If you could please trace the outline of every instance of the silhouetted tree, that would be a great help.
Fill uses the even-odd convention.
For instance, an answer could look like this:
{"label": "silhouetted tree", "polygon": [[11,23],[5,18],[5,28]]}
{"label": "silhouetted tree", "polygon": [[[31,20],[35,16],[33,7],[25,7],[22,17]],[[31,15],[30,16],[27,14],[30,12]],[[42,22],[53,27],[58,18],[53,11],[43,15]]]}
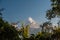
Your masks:
{"label": "silhouetted tree", "polygon": [[1,9],[0,11],[0,16],[1,14],[0,19],[0,40],[20,40],[19,35],[17,34],[19,34],[15,27],[14,27],[8,23],[8,22],[3,20],[2,15]]}
{"label": "silhouetted tree", "polygon": [[51,0],[52,4],[51,3],[52,7],[50,10],[47,10],[46,17],[51,20],[51,18],[53,18],[57,16],[60,16],[60,0]]}

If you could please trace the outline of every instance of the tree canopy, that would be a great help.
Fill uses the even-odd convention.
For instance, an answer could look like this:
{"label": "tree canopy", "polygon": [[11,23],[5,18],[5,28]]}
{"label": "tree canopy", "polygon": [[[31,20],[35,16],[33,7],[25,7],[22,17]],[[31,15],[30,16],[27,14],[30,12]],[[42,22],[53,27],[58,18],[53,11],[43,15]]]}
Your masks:
{"label": "tree canopy", "polygon": [[51,18],[53,18],[57,16],[60,16],[60,0],[51,0],[51,4],[52,8],[48,10],[47,11],[46,15],[47,19],[51,20]]}
{"label": "tree canopy", "polygon": [[7,22],[8,21],[3,20],[1,10],[0,11],[0,40],[20,40],[18,33],[18,32],[15,27],[14,27]]}

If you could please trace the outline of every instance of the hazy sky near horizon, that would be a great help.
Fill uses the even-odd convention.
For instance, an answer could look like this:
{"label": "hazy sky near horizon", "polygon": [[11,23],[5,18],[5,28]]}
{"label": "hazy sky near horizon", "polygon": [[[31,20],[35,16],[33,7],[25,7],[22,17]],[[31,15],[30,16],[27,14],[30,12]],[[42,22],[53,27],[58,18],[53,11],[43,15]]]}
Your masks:
{"label": "hazy sky near horizon", "polygon": [[[46,11],[51,8],[51,4],[50,0],[2,0],[0,4],[0,8],[5,8],[4,13],[3,11],[3,15],[4,19],[10,22],[16,22],[22,20],[23,21],[27,21],[29,17],[30,17],[36,21],[37,23],[41,23],[47,21],[46,17],[45,19],[46,15],[45,17],[46,13]],[[53,23],[56,23],[56,20],[58,19],[54,20],[55,22]],[[52,19],[52,21],[53,21],[53,20]]]}

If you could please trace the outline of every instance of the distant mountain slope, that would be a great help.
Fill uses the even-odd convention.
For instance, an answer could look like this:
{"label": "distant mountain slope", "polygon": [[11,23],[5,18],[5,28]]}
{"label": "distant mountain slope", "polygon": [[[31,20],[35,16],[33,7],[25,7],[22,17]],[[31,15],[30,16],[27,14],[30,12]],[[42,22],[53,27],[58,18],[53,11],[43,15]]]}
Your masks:
{"label": "distant mountain slope", "polygon": [[35,34],[41,31],[41,28],[30,28],[30,34]]}

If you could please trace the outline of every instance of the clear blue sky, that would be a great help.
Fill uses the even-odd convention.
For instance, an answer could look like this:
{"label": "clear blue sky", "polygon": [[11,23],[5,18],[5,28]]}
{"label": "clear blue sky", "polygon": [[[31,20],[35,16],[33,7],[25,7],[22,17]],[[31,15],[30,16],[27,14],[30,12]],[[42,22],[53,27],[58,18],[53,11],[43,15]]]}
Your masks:
{"label": "clear blue sky", "polygon": [[47,19],[46,20],[45,16],[47,9],[50,9],[51,5],[51,4],[50,0],[2,0],[0,4],[1,6],[1,7],[5,8],[5,10],[3,14],[4,19],[10,22],[15,22],[21,20],[25,20],[25,21],[29,18],[27,17],[31,17],[36,21],[40,23],[41,22],[45,22]]}

